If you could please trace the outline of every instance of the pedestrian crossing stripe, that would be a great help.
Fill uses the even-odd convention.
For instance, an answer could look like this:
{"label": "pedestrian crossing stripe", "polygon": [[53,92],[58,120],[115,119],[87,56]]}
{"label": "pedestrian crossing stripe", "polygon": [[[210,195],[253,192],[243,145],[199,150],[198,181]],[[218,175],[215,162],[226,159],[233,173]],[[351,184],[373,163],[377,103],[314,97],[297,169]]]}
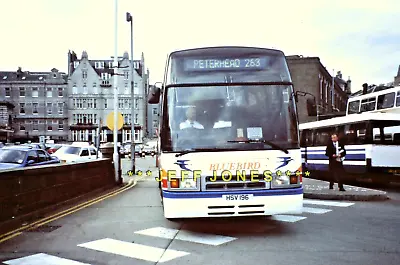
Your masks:
{"label": "pedestrian crossing stripe", "polygon": [[104,239],[98,240],[78,245],[79,247],[120,255],[127,257],[153,262],[157,262],[161,263],[191,254],[187,252],[170,249],[166,249],[138,244],[107,238]]}
{"label": "pedestrian crossing stripe", "polygon": [[344,207],[348,207],[354,205],[354,203],[344,202],[331,201],[317,200],[307,199],[303,199],[303,204],[323,205],[326,206]]}
{"label": "pedestrian crossing stripe", "polygon": [[234,237],[216,235],[212,235],[204,233],[198,233],[182,230],[168,228],[158,227],[153,228],[147,229],[135,232],[135,234],[145,235],[154,237],[158,237],[168,239],[173,239],[196,243],[216,246],[224,244],[232,241],[238,239]]}
{"label": "pedestrian crossing stripe", "polygon": [[55,256],[50,255],[43,253],[40,253],[36,254],[20,258],[5,261],[2,263],[9,265],[56,265],[54,264],[61,265],[90,265],[92,264],[84,263],[80,262]]}
{"label": "pedestrian crossing stripe", "polygon": [[329,212],[333,211],[331,209],[315,208],[307,207],[303,207],[303,212],[307,213],[320,214],[324,214],[328,212]]}
{"label": "pedestrian crossing stripe", "polygon": [[273,220],[287,222],[291,222],[291,223],[303,220],[307,218],[307,217],[291,215],[273,215],[272,218]]}

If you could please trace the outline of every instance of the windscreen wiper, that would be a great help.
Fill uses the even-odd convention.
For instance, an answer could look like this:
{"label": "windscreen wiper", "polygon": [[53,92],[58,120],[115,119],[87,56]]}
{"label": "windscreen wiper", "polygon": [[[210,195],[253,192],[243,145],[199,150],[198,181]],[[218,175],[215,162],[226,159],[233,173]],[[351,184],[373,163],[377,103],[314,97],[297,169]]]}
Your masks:
{"label": "windscreen wiper", "polygon": [[287,154],[289,153],[288,150],[279,145],[272,142],[272,141],[261,139],[253,140],[250,139],[246,140],[230,140],[226,142],[233,143],[264,143],[271,146],[272,147],[282,151]]}
{"label": "windscreen wiper", "polygon": [[193,148],[195,149],[185,150],[181,152],[176,154],[175,157],[178,157],[189,153],[202,152],[222,151],[238,151],[241,149],[233,149],[215,148]]}

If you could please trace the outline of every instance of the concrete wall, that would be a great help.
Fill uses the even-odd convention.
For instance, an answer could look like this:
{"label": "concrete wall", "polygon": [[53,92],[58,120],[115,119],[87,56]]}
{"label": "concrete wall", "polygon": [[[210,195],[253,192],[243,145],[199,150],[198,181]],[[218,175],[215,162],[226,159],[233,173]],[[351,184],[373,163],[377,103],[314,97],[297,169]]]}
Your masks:
{"label": "concrete wall", "polygon": [[108,159],[100,159],[100,160],[74,164],[61,164],[4,171],[0,173],[0,234],[19,227],[25,222],[31,221],[42,216],[47,212],[55,210],[64,202],[100,189],[110,188],[116,185],[112,160]]}

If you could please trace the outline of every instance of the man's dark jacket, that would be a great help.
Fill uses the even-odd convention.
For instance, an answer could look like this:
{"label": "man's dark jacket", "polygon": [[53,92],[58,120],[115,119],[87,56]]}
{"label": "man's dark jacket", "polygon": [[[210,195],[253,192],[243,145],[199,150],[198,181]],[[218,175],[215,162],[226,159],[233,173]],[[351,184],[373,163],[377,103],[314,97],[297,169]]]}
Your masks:
{"label": "man's dark jacket", "polygon": [[[329,157],[329,167],[330,169],[339,168],[337,167],[342,168],[343,166],[342,162],[339,162],[335,160],[337,159],[332,156],[335,154],[336,154],[336,149],[332,141],[329,141],[329,142],[326,148],[326,152],[325,155]],[[339,154],[341,154],[341,157],[345,157],[346,155],[346,151],[341,141],[337,141],[339,142]]]}

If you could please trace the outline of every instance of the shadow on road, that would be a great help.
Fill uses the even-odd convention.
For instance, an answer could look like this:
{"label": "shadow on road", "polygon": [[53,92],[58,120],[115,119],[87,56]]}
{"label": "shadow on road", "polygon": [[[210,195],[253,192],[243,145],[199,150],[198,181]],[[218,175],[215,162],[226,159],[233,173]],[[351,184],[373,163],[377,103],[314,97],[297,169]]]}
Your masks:
{"label": "shadow on road", "polygon": [[279,235],[291,233],[294,231],[286,224],[286,225],[281,222],[273,220],[268,217],[236,217],[234,218],[218,218],[196,219],[184,220],[183,223],[182,229],[193,232],[209,234],[213,235],[217,234],[221,235],[240,236],[257,236],[262,237],[274,235]]}

